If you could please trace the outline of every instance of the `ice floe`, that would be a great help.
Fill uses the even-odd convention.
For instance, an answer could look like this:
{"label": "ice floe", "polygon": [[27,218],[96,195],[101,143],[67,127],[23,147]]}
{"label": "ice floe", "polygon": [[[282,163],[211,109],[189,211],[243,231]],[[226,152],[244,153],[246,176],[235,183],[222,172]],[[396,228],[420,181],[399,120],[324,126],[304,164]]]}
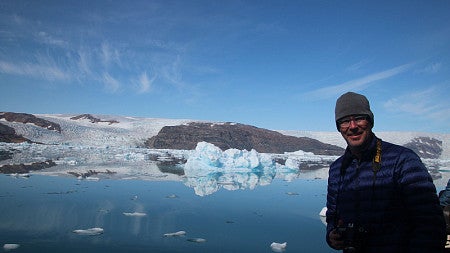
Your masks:
{"label": "ice floe", "polygon": [[202,238],[190,238],[188,239],[187,240],[187,241],[192,242],[198,243],[202,243],[206,242],[206,239]]}
{"label": "ice floe", "polygon": [[326,218],[327,207],[323,207],[319,214],[319,217],[321,221],[325,226],[327,225]]}
{"label": "ice floe", "polygon": [[20,244],[12,244],[8,243],[3,245],[3,249],[6,251],[8,251],[16,249],[20,247]]}
{"label": "ice floe", "polygon": [[285,250],[287,246],[287,242],[282,243],[272,242],[270,246],[273,251],[276,252],[281,252],[285,251]]}
{"label": "ice floe", "polygon": [[126,216],[135,217],[143,217],[147,215],[146,213],[140,212],[131,212],[133,213],[128,212],[124,212],[122,213]]}
{"label": "ice floe", "polygon": [[103,234],[104,230],[103,228],[95,227],[93,228],[85,229],[81,229],[73,230],[74,233],[81,235],[98,235]]}
{"label": "ice floe", "polygon": [[186,232],[184,231],[176,231],[178,232],[168,233],[164,234],[164,237],[173,237],[182,236],[186,235]]}

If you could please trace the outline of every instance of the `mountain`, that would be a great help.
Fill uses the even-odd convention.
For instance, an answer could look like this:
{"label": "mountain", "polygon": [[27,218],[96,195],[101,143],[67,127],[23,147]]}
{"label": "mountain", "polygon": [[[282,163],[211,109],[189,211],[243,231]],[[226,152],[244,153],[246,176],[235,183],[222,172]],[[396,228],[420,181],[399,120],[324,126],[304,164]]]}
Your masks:
{"label": "mountain", "polygon": [[233,148],[243,150],[250,150],[254,149],[261,153],[277,153],[279,154],[301,150],[319,155],[338,155],[343,153],[343,148],[334,145],[326,144],[311,138],[305,137],[297,137],[285,135],[278,132],[247,125],[232,123],[212,123],[192,122],[187,124],[174,126],[164,126],[159,133],[145,142],[146,146],[150,148],[169,149],[195,149],[197,143],[204,141],[215,145],[223,150]]}
{"label": "mountain", "polygon": [[125,117],[95,116],[88,114],[84,114],[76,116],[66,115],[38,115],[38,117],[29,114],[8,112],[3,114],[9,129],[13,130],[35,142],[50,144],[63,144],[97,146],[107,145],[112,146],[130,146],[145,147],[157,149],[168,149],[193,150],[198,142],[205,141],[212,143],[223,149],[233,148],[249,150],[253,149],[263,153],[281,153],[301,150],[326,155],[338,155],[344,151],[341,147],[328,144],[306,137],[296,137],[284,135],[278,132],[247,125],[234,123],[204,122],[184,120],[169,122],[163,119],[144,119]]}
{"label": "mountain", "polygon": [[[210,142],[223,149],[231,148],[244,149],[255,149],[259,152],[276,153],[290,152],[300,150],[317,154],[336,155],[341,154],[346,145],[338,132],[326,132],[292,131],[283,130],[275,131],[237,123],[212,122],[183,119],[165,119],[83,114],[79,115],[37,114],[2,112],[0,116],[0,141],[5,142],[30,141],[44,144],[101,147],[144,147],[158,149],[194,149],[197,142],[202,141]],[[450,134],[442,134],[402,132],[381,132],[376,135],[387,141],[411,148],[423,158],[428,159],[450,159]]]}
{"label": "mountain", "polygon": [[10,127],[1,123],[0,124],[0,142],[14,143],[29,142],[31,141],[19,135],[17,135],[15,129],[12,127]]}
{"label": "mountain", "polygon": [[50,130],[54,130],[60,132],[61,132],[61,127],[57,124],[52,122],[35,116],[31,114],[21,113],[5,112],[1,112],[0,115],[0,120],[3,119],[9,122],[14,122],[21,123],[25,124],[30,123],[43,128]]}

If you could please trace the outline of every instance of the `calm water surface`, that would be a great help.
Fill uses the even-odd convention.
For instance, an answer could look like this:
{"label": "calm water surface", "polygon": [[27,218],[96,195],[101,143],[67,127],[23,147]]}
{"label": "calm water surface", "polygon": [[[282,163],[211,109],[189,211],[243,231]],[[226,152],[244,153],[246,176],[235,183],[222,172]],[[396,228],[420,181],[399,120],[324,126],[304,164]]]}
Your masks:
{"label": "calm water surface", "polygon": [[[16,178],[0,174],[0,244],[13,243],[20,244],[20,247],[10,252],[272,252],[270,246],[272,242],[288,242],[286,252],[334,252],[324,243],[325,227],[318,214],[326,202],[326,180],[299,179],[290,182],[275,180],[270,184],[253,189],[229,191],[223,188],[213,194],[202,197],[195,194],[193,189],[188,187],[181,182],[130,180],[111,180],[89,181],[66,177],[57,177],[33,175],[29,178]],[[72,231],[78,229],[87,229],[95,227],[104,228],[104,233],[99,235],[79,235]],[[163,237],[165,233],[175,232],[185,230],[187,235],[180,237]],[[138,212],[147,214],[142,217],[125,216],[123,212],[128,213]],[[202,238],[207,240],[203,243],[189,242],[190,238]]]}

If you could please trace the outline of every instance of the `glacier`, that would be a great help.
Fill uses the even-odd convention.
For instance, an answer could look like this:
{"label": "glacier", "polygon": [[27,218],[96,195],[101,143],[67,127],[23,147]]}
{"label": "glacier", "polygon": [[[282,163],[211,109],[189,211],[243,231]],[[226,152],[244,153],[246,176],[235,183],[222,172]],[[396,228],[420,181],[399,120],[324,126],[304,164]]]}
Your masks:
{"label": "glacier", "polygon": [[[250,189],[269,184],[275,179],[290,181],[298,178],[327,179],[328,165],[338,157],[317,155],[300,150],[281,154],[268,154],[250,150],[227,149],[223,151],[212,144],[204,142],[199,143],[195,150],[148,149],[143,144],[146,139],[157,134],[165,126],[185,124],[194,120],[182,119],[165,119],[118,116],[100,116],[104,120],[118,120],[115,124],[93,123],[86,119],[70,120],[75,115],[42,114],[37,116],[61,125],[63,131],[59,133],[33,125],[2,121],[6,125],[13,126],[18,133],[31,140],[46,144],[26,143],[0,143],[0,150],[12,151],[12,158],[0,162],[0,166],[8,164],[28,164],[50,160],[58,165],[43,170],[31,172],[30,175],[37,174],[62,176],[79,175],[81,179],[130,179],[180,181],[192,188],[199,195],[209,195],[221,189],[231,190]],[[382,132],[376,134],[383,139],[401,145],[418,136],[430,136],[442,140],[443,153],[440,159],[423,159],[433,177],[437,188],[443,188],[450,177],[450,138],[448,134],[430,134],[416,133]],[[337,132],[283,131],[278,132],[299,137],[309,137],[327,143],[345,147],[345,143]]]}

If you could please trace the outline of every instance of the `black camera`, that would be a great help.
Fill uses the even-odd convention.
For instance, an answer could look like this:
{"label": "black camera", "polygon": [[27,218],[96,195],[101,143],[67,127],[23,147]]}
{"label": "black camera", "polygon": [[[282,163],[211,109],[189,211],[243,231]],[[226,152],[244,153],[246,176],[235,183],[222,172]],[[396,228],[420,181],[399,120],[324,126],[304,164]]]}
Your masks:
{"label": "black camera", "polygon": [[353,223],[349,223],[344,226],[340,226],[337,228],[337,232],[341,235],[341,237],[344,242],[344,248],[343,252],[346,253],[356,253],[361,251],[362,247],[363,247],[367,232],[362,226],[358,226]]}

